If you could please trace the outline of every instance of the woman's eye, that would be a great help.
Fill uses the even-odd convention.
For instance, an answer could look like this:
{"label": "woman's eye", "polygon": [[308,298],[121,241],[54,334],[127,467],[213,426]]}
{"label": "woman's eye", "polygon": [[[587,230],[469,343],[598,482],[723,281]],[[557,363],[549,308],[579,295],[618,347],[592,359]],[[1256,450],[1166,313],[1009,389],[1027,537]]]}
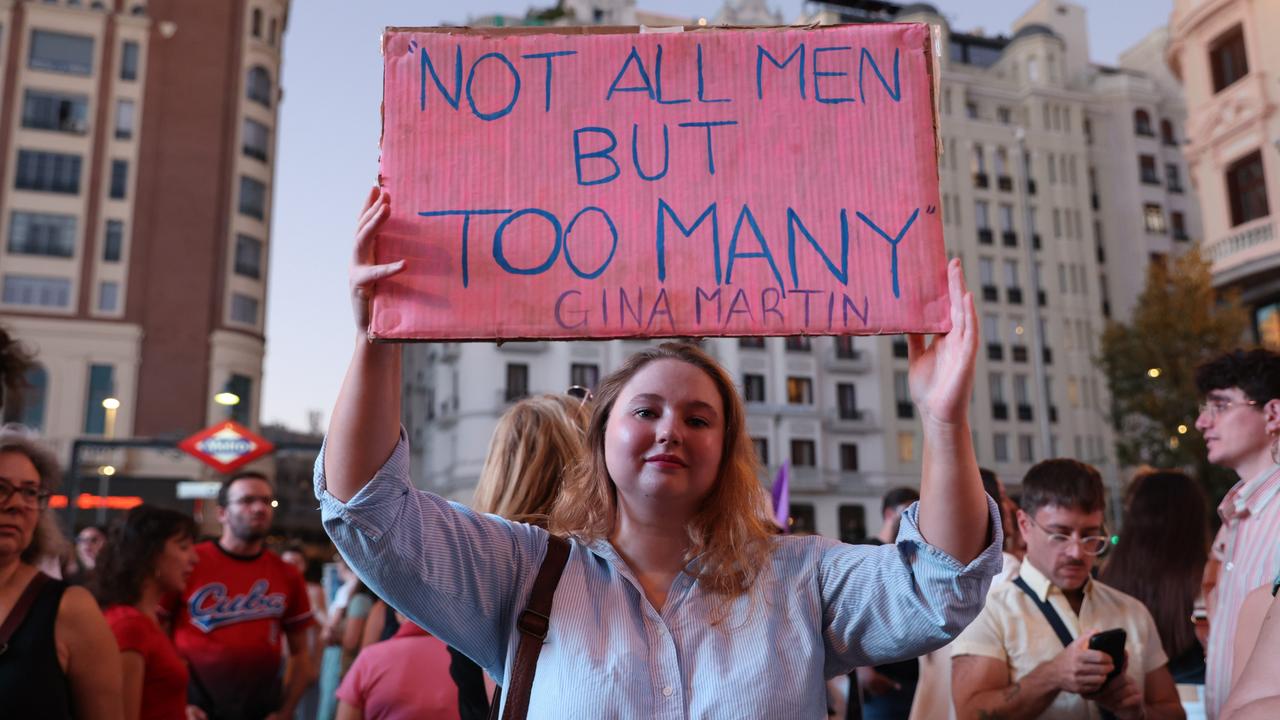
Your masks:
{"label": "woman's eye", "polygon": [[701,428],[710,427],[710,422],[704,418],[698,417],[694,417],[689,420],[689,423],[694,426]]}
{"label": "woman's eye", "polygon": [[633,411],[633,413],[636,417],[647,418],[654,417],[655,415],[651,409],[647,408],[639,408]]}

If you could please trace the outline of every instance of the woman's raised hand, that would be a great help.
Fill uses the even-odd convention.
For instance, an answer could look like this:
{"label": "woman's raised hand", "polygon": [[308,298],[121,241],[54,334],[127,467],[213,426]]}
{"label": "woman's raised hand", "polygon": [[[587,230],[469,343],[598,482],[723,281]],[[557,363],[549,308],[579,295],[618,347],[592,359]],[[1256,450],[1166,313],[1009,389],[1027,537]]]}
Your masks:
{"label": "woman's raised hand", "polygon": [[947,270],[952,326],[951,332],[937,336],[926,346],[923,335],[909,335],[909,383],[912,396],[922,415],[922,420],[951,425],[966,420],[973,384],[978,337],[974,300],[966,286],[960,261],[955,258],[949,262]]}
{"label": "woman's raised hand", "polygon": [[378,232],[390,213],[390,195],[378,186],[374,186],[367,197],[358,222],[352,261],[349,271],[349,283],[355,323],[360,331],[365,331],[369,324],[369,300],[374,282],[393,276],[402,271],[406,265],[403,259],[382,265],[372,264],[374,259],[373,244]]}

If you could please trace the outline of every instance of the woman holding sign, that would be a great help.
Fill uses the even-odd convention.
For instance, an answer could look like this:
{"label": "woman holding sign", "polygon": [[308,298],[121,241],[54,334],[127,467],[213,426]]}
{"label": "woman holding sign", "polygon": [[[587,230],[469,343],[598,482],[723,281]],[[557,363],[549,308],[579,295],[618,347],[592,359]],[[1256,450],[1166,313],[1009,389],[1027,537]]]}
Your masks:
{"label": "woman holding sign", "polygon": [[[1001,565],[998,510],[982,491],[967,418],[977,342],[974,308],[957,261],[948,270],[953,330],[927,345],[922,337],[910,337],[910,381],[924,430],[922,500],[905,512],[895,546],[851,546],[820,537],[777,537],[745,425],[745,410],[730,378],[714,360],[692,345],[667,344],[637,353],[600,384],[586,438],[587,456],[567,481],[551,517],[550,532],[568,539],[567,562],[558,581],[528,703],[529,717],[825,717],[825,679],[857,667],[917,656],[949,642],[980,610],[988,584]],[[425,629],[466,653],[504,685],[515,684],[517,647],[541,630],[526,611],[545,555],[559,545],[547,530],[479,513],[414,488],[408,477],[407,444],[400,427],[400,347],[368,342],[359,336],[314,478],[327,532],[369,586]],[[358,328],[366,327],[371,284],[402,270],[405,262],[370,266],[372,241],[389,212],[390,198],[375,187],[360,219],[350,283]],[[509,686],[503,694],[503,706],[522,704]]]}

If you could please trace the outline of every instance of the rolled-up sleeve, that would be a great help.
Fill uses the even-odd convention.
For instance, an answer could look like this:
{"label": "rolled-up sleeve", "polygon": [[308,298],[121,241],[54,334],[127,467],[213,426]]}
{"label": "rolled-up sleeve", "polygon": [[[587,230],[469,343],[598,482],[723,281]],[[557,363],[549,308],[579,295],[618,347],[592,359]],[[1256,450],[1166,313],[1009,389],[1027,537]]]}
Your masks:
{"label": "rolled-up sleeve", "polygon": [[851,667],[876,665],[921,655],[949,643],[980,613],[992,578],[1001,570],[1003,540],[998,506],[988,497],[992,541],[973,562],[964,565],[945,552],[925,542],[918,528],[918,503],[905,510],[896,543],[875,548],[842,544],[828,547],[821,558],[819,580],[822,600],[828,676]]}
{"label": "rolled-up sleeve", "polygon": [[349,564],[376,594],[425,629],[466,654],[497,679],[501,681],[515,607],[523,606],[547,545],[545,530],[476,512],[464,506],[414,488],[409,481],[409,449],[404,430],[389,459],[360,491],[345,504],[327,492],[323,447],[315,463],[314,484],[326,532]]}

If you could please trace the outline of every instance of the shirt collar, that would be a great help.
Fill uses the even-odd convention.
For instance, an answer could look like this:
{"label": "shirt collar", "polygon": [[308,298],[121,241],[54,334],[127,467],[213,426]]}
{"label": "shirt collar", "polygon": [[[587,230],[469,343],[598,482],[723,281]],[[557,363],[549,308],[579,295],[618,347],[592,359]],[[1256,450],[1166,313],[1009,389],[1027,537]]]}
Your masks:
{"label": "shirt collar", "polygon": [[1272,465],[1250,480],[1241,480],[1229,491],[1218,507],[1218,513],[1224,522],[1244,519],[1257,512],[1261,511],[1269,502],[1275,498],[1280,487],[1280,465]]}
{"label": "shirt collar", "polygon": [[[1048,577],[1036,568],[1029,558],[1024,558],[1020,566],[1019,575],[1033,591],[1039,600],[1047,602],[1050,594],[1055,588],[1060,594],[1064,594],[1061,588],[1057,588]],[[1083,588],[1086,595],[1090,592],[1092,581],[1087,579]]]}

